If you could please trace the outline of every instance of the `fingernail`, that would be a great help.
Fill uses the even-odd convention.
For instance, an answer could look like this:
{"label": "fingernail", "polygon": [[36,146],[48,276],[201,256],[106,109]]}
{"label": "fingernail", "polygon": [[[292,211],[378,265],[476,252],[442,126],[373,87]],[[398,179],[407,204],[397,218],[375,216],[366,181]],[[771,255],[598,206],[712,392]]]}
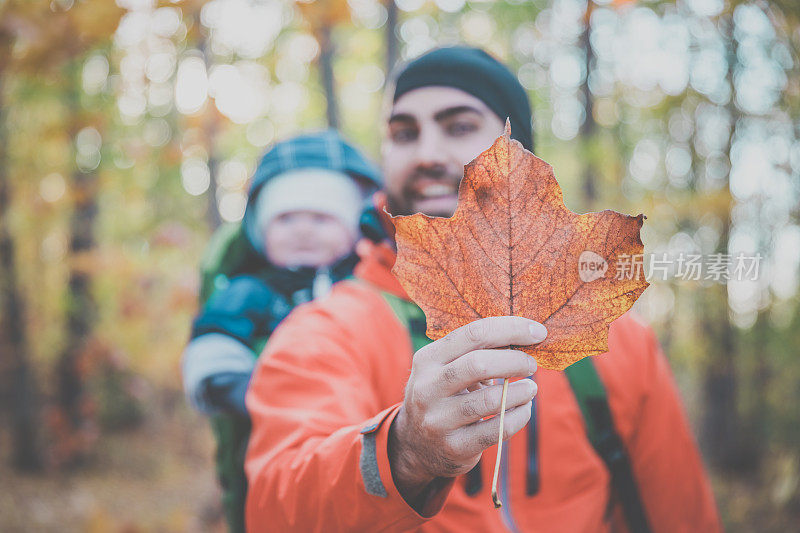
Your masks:
{"label": "fingernail", "polygon": [[529,375],[532,375],[536,372],[537,368],[537,363],[533,357],[528,356],[529,362]]}
{"label": "fingernail", "polygon": [[547,334],[547,329],[541,324],[537,322],[533,322],[530,326],[530,331],[533,338],[534,343],[542,342],[546,338]]}

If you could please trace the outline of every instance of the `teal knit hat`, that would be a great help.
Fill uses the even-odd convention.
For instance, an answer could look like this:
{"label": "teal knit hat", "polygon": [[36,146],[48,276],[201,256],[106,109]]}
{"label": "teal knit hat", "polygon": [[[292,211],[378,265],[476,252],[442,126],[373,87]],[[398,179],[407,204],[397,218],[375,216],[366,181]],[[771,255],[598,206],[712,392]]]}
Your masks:
{"label": "teal knit hat", "polygon": [[341,135],[332,129],[320,132],[304,134],[276,143],[262,158],[252,180],[243,222],[245,231],[249,241],[256,250],[263,253],[263,244],[257,218],[257,199],[264,186],[275,177],[293,170],[316,168],[339,172],[352,178],[362,189],[366,196],[381,187],[382,178],[378,168],[365,157],[354,147],[343,139]]}
{"label": "teal knit hat", "polygon": [[532,114],[526,91],[514,74],[504,65],[481,49],[463,46],[455,46],[435,49],[426,53],[407,64],[396,76],[393,101],[397,101],[402,95],[414,89],[430,86],[446,86],[459,89],[478,98],[504,122],[510,117],[512,131],[510,136],[516,139],[527,149],[533,152]]}

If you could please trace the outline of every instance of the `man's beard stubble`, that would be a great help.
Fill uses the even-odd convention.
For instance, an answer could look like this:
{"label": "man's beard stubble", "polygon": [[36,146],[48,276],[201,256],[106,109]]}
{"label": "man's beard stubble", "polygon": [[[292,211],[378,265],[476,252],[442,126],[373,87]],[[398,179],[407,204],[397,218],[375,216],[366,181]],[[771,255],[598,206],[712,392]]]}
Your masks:
{"label": "man's beard stubble", "polygon": [[[403,216],[412,215],[421,212],[413,205],[416,201],[420,200],[417,188],[417,182],[422,179],[426,179],[439,182],[446,185],[452,185],[457,194],[463,174],[448,173],[444,166],[439,165],[435,167],[418,169],[410,179],[406,181],[401,190],[399,195],[395,195],[387,190],[387,209],[393,215],[397,216],[399,215]],[[448,218],[452,216],[454,212],[424,212],[426,216]]]}

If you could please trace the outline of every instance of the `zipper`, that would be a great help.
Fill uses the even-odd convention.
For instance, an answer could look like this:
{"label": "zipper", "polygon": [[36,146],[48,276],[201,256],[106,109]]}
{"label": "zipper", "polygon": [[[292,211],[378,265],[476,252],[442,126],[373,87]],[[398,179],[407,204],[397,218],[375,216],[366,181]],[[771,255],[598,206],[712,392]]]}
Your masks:
{"label": "zipper", "polygon": [[[530,495],[537,493],[539,488],[538,449],[538,442],[536,412],[536,399],[531,404],[531,417],[529,422],[528,447],[526,455],[527,460],[526,469],[526,492]],[[519,529],[513,517],[508,481],[509,477],[509,457],[511,438],[504,443],[500,464],[500,476],[498,489],[503,505],[501,509],[501,517],[507,529],[514,533],[519,533]]]}
{"label": "zipper", "polygon": [[506,527],[510,531],[514,533],[519,533],[519,530],[514,520],[512,510],[512,504],[509,493],[508,486],[508,477],[509,471],[508,462],[510,443],[510,439],[504,443],[501,458],[501,469],[498,489],[500,494],[501,501],[503,502],[501,509],[501,516]]}
{"label": "zipper", "polygon": [[528,424],[527,449],[526,496],[534,496],[539,492],[540,484],[538,438],[537,401],[535,397],[531,406],[531,416]]}

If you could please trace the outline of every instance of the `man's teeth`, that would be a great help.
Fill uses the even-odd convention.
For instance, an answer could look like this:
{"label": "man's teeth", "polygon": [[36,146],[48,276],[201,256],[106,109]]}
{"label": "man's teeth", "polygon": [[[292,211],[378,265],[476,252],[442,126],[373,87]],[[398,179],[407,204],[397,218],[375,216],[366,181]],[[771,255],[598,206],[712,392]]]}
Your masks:
{"label": "man's teeth", "polygon": [[421,189],[420,196],[428,198],[435,197],[450,195],[455,193],[452,187],[447,185],[441,184],[432,184],[428,185]]}

